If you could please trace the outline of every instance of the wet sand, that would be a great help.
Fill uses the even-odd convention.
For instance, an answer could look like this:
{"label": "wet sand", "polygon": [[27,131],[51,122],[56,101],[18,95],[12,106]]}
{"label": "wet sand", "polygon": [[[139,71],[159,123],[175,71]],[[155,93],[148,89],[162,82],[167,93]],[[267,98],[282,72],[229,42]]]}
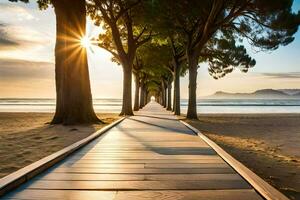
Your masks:
{"label": "wet sand", "polygon": [[80,126],[73,126],[51,125],[45,124],[51,120],[53,114],[49,113],[0,113],[0,178],[32,163],[80,140],[88,136],[103,127],[120,118],[117,114],[98,114],[99,117],[105,124],[100,124]]}
{"label": "wet sand", "polygon": [[226,151],[280,191],[286,195],[291,199],[300,199],[300,114],[207,114],[199,116],[199,121],[195,121],[187,120],[187,122],[198,129],[222,147]]}

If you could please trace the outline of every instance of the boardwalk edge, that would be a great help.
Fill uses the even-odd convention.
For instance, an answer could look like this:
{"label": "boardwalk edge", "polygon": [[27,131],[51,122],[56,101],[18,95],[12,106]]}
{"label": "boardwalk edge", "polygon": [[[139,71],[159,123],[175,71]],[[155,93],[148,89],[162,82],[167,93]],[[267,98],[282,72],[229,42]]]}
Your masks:
{"label": "boardwalk edge", "polygon": [[127,117],[122,117],[122,118],[102,128],[91,135],[71,145],[60,150],[29,165],[0,179],[0,197],[2,196],[11,190],[19,186],[49,168],[65,158],[74,152],[92,141],[97,138],[101,136],[106,132],[124,120]]}
{"label": "boardwalk edge", "polygon": [[288,198],[279,191],[269,184],[241,163],[234,158],[224,150],[218,145],[203,134],[197,129],[189,124],[181,120],[179,120],[179,121],[194,132],[200,137],[219,154],[225,162],[226,162],[236,171],[262,196],[266,199],[269,200],[289,200]]}

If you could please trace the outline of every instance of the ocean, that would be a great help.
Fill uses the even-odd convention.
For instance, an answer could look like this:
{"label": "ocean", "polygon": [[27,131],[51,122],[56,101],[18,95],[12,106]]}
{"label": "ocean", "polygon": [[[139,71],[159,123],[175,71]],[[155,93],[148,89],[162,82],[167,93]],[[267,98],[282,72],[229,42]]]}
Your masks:
{"label": "ocean", "polygon": [[[199,99],[197,102],[197,109],[198,113],[300,113],[300,99],[241,99]],[[0,112],[55,112],[55,99],[0,99]],[[110,113],[116,113],[120,112],[121,108],[121,99],[94,99],[94,108],[96,112],[103,113],[105,112]],[[188,101],[182,98],[181,103],[181,110],[184,115],[187,109]]]}

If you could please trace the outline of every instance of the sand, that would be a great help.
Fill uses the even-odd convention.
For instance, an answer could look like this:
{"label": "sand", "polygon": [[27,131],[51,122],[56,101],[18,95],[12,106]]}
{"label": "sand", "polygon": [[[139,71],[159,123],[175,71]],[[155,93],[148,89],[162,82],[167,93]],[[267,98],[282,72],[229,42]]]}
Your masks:
{"label": "sand", "polygon": [[226,151],[280,191],[286,195],[291,199],[300,199],[300,114],[215,114],[199,115],[199,121],[187,121],[222,147]]}
{"label": "sand", "polygon": [[97,130],[120,118],[117,114],[98,114],[99,118],[106,124],[102,124],[79,126],[73,126],[51,125],[45,124],[51,120],[53,114],[47,113],[0,113],[0,178],[19,169],[55,152],[80,140],[88,136]]}

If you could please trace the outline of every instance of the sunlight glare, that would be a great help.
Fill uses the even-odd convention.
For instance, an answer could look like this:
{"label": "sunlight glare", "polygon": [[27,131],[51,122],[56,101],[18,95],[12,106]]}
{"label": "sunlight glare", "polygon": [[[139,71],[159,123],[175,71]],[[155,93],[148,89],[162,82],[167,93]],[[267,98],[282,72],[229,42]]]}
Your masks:
{"label": "sunlight glare", "polygon": [[87,48],[91,47],[92,43],[90,39],[91,38],[86,37],[88,36],[83,36],[85,37],[82,37],[80,42],[82,47]]}

